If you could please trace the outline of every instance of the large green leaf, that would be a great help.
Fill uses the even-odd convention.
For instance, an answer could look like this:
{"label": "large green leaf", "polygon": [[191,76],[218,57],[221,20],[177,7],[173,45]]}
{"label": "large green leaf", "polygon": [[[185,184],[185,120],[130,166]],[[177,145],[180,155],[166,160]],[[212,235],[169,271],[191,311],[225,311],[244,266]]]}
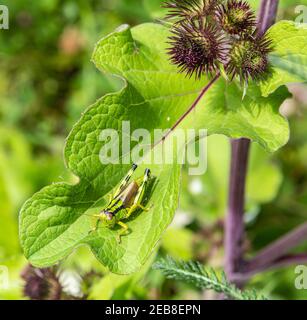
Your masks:
{"label": "large green leaf", "polygon": [[271,77],[260,85],[264,96],[267,96],[283,85],[298,82],[306,82],[307,66],[307,24],[300,24],[289,21],[280,21],[269,29],[268,34],[273,42],[274,51],[270,57],[270,61],[273,68]]}
{"label": "large green leaf", "polygon": [[[132,29],[124,25],[98,43],[93,54],[93,62],[104,72],[115,74],[124,80],[124,87],[120,92],[106,95],[86,110],[79,122],[75,125],[67,140],[65,151],[65,159],[67,166],[79,179],[79,183],[75,185],[59,183],[44,188],[25,203],[20,213],[20,236],[25,255],[35,266],[47,266],[53,264],[67,256],[78,245],[89,245],[97,258],[113,272],[123,274],[130,273],[140,268],[145,262],[173,217],[178,201],[180,174],[180,165],[149,165],[155,178],[152,191],[148,194],[150,211],[134,215],[127,223],[131,232],[122,238],[122,243],[118,244],[116,240],[117,230],[101,228],[96,232],[89,234],[92,225],[90,215],[99,212],[106,202],[106,196],[126,173],[130,165],[102,165],[99,159],[99,154],[104,142],[99,139],[102,130],[107,128],[122,132],[122,121],[130,121],[131,131],[140,128],[147,129],[151,134],[155,128],[165,129],[170,127],[186,110],[206,83],[206,78],[196,81],[178,73],[177,68],[169,63],[166,53],[168,31],[164,26],[153,24],[143,24]],[[260,90],[256,88],[250,89],[242,102],[242,90],[234,84],[226,84],[222,78],[212,88],[208,94],[200,103],[196,111],[186,118],[181,127],[186,128],[208,128],[209,134],[220,133],[233,137],[249,137],[270,151],[274,151],[286,143],[289,135],[287,122],[278,112],[279,106],[289,94],[284,86],[267,98],[262,97]],[[143,164],[135,176],[140,176],[145,166]],[[124,142],[120,138],[120,145]]]}

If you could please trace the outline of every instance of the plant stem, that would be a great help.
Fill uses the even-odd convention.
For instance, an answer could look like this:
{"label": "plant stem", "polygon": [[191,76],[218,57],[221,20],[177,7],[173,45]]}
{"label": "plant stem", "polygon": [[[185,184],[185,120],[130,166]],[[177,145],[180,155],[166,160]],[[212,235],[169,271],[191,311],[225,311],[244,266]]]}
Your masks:
{"label": "plant stem", "polygon": [[166,139],[180,124],[196,107],[205,94],[220,77],[220,73],[218,73],[201,91],[197,98],[196,99],[192,104],[188,110],[180,117],[172,127],[163,137],[163,138],[156,143],[155,146]]}
{"label": "plant stem", "polygon": [[264,34],[267,30],[269,28],[275,23],[276,18],[278,9],[279,1],[280,0],[262,0],[261,2],[260,11],[258,17],[258,33],[260,34]]}
{"label": "plant stem", "polygon": [[246,267],[243,272],[239,273],[233,274],[232,279],[233,282],[244,283],[246,282],[252,277],[259,273],[273,269],[285,267],[291,265],[295,265],[306,264],[307,262],[307,254],[301,253],[303,254],[293,254],[285,255],[279,258],[267,265],[257,268],[255,268],[247,263]]}
{"label": "plant stem", "polygon": [[[234,279],[234,276],[238,273],[240,274],[244,265],[242,244],[244,236],[244,210],[245,188],[246,173],[248,165],[248,157],[250,145],[250,140],[246,139],[231,140],[231,164],[229,190],[227,214],[225,224],[225,237],[224,241],[225,251],[225,271],[229,280],[233,282],[240,287],[243,283]],[[258,21],[258,33],[263,34],[275,22],[279,0],[262,0],[261,3]]]}
{"label": "plant stem", "polygon": [[[246,268],[246,272],[259,272],[256,270],[264,270],[273,266],[277,263],[279,265],[283,263],[289,264],[289,261],[295,262],[294,256],[285,256],[289,251],[304,241],[307,241],[307,223],[305,223],[290,232],[274,242],[263,249],[252,259],[248,262]],[[302,259],[302,257],[303,256],[296,256],[296,258]],[[303,258],[306,258],[306,254]]]}
{"label": "plant stem", "polygon": [[[305,264],[307,261],[307,254],[301,253],[303,254],[300,254],[286,255],[280,258],[273,262],[269,268],[271,269],[275,268],[279,268],[291,265]],[[256,273],[258,273],[257,269],[253,271]],[[261,270],[264,271],[268,269],[266,269]]]}
{"label": "plant stem", "polygon": [[244,234],[244,220],[243,222],[244,208],[245,184],[247,168],[250,140],[243,138],[244,139],[232,140],[231,143],[231,166],[230,171],[229,192],[228,207],[225,225],[225,238],[224,242],[225,250],[225,270],[229,281],[232,281],[233,275],[241,270],[243,253],[242,246]]}
{"label": "plant stem", "polygon": [[[307,263],[307,254],[297,254],[289,255],[288,252],[298,245],[307,240],[307,223],[303,224],[266,247],[259,252],[254,258],[249,261],[243,261],[242,254],[242,250],[240,249],[242,236],[244,230],[242,227],[243,215],[242,208],[244,199],[241,194],[236,194],[234,190],[230,190],[229,211],[229,216],[226,222],[226,240],[225,247],[232,252],[226,252],[226,265],[229,277],[232,277],[232,282],[242,284],[255,274],[269,269],[286,266],[292,264]],[[259,33],[262,34],[274,23],[276,17],[279,0],[262,0],[258,25]],[[238,161],[242,163],[236,166],[241,170],[246,170],[246,166],[241,157],[247,156],[243,154],[239,159],[237,153],[240,148],[238,146],[232,150],[232,162]],[[242,184],[241,178],[234,176],[233,170],[236,164],[232,164],[230,188],[235,188],[235,181]],[[231,198],[236,197],[236,201]],[[228,242],[233,241],[233,243]]]}

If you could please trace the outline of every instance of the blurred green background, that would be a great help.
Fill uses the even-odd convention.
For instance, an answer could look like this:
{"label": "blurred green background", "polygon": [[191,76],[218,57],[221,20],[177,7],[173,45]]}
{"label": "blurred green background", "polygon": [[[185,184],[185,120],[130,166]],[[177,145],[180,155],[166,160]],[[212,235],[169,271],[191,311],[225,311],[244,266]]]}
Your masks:
{"label": "blurred green background", "polygon": [[[1,4],[8,5],[10,12],[10,30],[0,30],[0,265],[8,266],[10,279],[9,287],[0,289],[0,299],[27,299],[21,273],[27,265],[18,243],[18,211],[25,200],[44,186],[57,181],[75,181],[64,166],[62,156],[65,138],[84,110],[98,98],[121,87],[120,81],[113,77],[100,74],[89,60],[95,43],[123,23],[134,25],[161,17],[163,13],[160,8],[161,0],[76,0],[72,1],[48,0],[32,1],[2,0]],[[221,135],[208,138],[208,171],[203,177],[195,178],[189,177],[184,169],[180,207],[172,225],[165,234],[160,247],[152,258],[139,273],[128,276],[112,275],[100,265],[86,248],[80,248],[65,261],[58,266],[56,271],[65,290],[70,297],[93,299],[207,299],[216,297],[210,292],[203,292],[187,285],[167,280],[158,272],[151,269],[151,264],[156,256],[168,255],[185,260],[193,259],[220,269],[223,261],[222,231],[227,192],[229,157],[229,140]],[[290,85],[290,90],[295,95],[282,106],[282,111],[289,119],[291,127],[291,142],[274,155],[267,155],[260,147],[253,145],[248,180],[246,223],[248,227],[248,240],[245,245],[247,250],[252,253],[285,232],[307,219],[307,144],[306,139],[307,117],[307,89],[302,85]],[[248,284],[275,299],[307,299],[307,291],[294,289],[295,274],[293,266],[280,270],[274,270],[257,276]],[[294,19],[296,1],[281,1],[279,18]],[[255,5],[260,1],[251,1]]]}

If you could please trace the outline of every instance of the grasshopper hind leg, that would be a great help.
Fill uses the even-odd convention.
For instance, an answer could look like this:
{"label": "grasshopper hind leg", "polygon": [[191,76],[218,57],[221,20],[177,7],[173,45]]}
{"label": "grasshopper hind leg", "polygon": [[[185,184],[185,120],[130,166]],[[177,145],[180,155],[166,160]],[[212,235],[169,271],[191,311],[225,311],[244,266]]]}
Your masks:
{"label": "grasshopper hind leg", "polygon": [[132,206],[129,208],[126,219],[127,218],[129,218],[132,213],[139,208],[145,211],[149,211],[149,209],[145,208],[142,204],[143,199],[144,201],[144,197],[150,176],[150,171],[149,169],[145,169],[143,180],[139,188],[133,203]]}
{"label": "grasshopper hind leg", "polygon": [[127,186],[131,177],[136,169],[137,169],[137,165],[135,164],[133,164],[131,168],[128,172],[127,174],[123,179],[115,192],[113,196],[114,199],[118,197],[123,191]]}

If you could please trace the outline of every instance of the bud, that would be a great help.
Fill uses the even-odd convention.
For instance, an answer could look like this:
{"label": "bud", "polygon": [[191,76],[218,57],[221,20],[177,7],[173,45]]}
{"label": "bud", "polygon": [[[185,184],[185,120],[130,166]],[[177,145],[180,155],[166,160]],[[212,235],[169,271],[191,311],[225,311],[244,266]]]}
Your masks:
{"label": "bud", "polygon": [[268,60],[268,53],[272,50],[272,46],[271,41],[267,39],[266,35],[260,36],[255,34],[252,36],[246,37],[242,39],[235,41],[229,53],[229,60],[226,66],[226,72],[232,80],[237,75],[240,79],[241,83],[248,83],[249,79],[254,80],[258,80],[264,77],[268,70],[269,63]]}
{"label": "bud", "polygon": [[225,32],[231,35],[239,35],[243,33],[252,33],[256,25],[256,18],[254,13],[250,6],[247,2],[243,1],[232,0],[228,0],[227,5],[220,5],[216,11],[216,15],[219,23]]}
{"label": "bud", "polygon": [[207,17],[213,14],[218,5],[224,1],[218,0],[174,0],[172,1],[166,1],[163,5],[163,7],[169,9],[169,12],[165,19],[177,19],[179,22],[183,20],[192,20],[199,17]]}
{"label": "bud", "polygon": [[223,64],[225,60],[225,56],[227,52],[227,42],[220,31],[215,26],[203,21],[201,17],[197,21],[193,21],[189,23],[182,23],[173,27],[170,31],[174,34],[170,38],[171,42],[170,43],[171,47],[168,51],[171,57],[171,62],[179,67],[181,72],[185,72],[189,76],[195,74],[196,78],[200,78],[204,74],[212,74],[219,70],[220,64]]}
{"label": "bud", "polygon": [[185,0],[173,0],[165,3],[164,7],[169,8],[169,13],[168,18],[175,18],[170,28],[172,35],[169,39],[171,47],[168,50],[172,63],[178,66],[180,70],[190,76],[194,74],[196,78],[200,78],[204,74],[210,75],[222,73],[232,80],[237,76],[242,84],[247,84],[251,80],[258,80],[266,76],[269,68],[268,54],[272,51],[271,42],[267,37],[267,35],[261,36],[257,34],[255,14],[248,3],[242,0],[230,0],[226,1],[220,0],[193,0],[189,1]]}

